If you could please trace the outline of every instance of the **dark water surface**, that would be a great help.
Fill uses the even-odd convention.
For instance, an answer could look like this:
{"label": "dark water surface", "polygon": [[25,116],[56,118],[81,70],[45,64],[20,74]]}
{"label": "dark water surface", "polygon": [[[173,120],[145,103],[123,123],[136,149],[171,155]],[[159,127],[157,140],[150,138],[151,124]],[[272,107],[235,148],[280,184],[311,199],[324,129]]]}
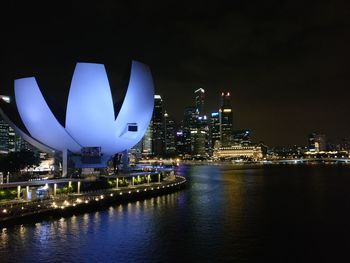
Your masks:
{"label": "dark water surface", "polygon": [[227,166],[183,166],[179,168],[179,174],[184,175],[189,181],[187,189],[180,192],[160,197],[113,207],[102,211],[77,215],[59,220],[45,221],[36,224],[32,223],[0,230],[0,262],[167,262],[300,262],[350,262],[350,166],[313,166],[288,165],[286,166],[254,167],[241,169]]}

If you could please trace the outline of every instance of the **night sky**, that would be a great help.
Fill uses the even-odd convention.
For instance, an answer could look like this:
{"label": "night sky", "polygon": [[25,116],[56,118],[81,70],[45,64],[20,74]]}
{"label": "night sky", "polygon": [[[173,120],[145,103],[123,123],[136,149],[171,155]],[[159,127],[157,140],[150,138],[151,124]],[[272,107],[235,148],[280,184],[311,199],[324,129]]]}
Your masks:
{"label": "night sky", "polygon": [[122,4],[115,0],[73,1],[69,6],[59,2],[47,1],[43,4],[28,0],[26,4],[18,3],[1,9],[1,53],[0,94],[12,94],[14,78],[36,76],[42,90],[51,93],[53,98],[64,105],[76,61],[105,63],[112,88],[118,86],[132,59],[138,60],[149,65],[153,74],[157,93],[163,97],[165,108],[177,121],[181,120],[184,107],[193,104],[193,93],[196,88],[206,89],[206,113],[217,110],[221,91],[231,91],[234,114],[234,129],[251,128],[255,142],[263,141],[268,145],[306,144],[307,136],[312,131],[323,133],[333,140],[350,137],[350,106],[349,102],[350,66],[350,5],[347,0],[314,1],[284,0],[268,1],[231,1],[230,5],[219,4],[217,0],[206,4],[200,2],[160,1],[127,1],[133,4]]}

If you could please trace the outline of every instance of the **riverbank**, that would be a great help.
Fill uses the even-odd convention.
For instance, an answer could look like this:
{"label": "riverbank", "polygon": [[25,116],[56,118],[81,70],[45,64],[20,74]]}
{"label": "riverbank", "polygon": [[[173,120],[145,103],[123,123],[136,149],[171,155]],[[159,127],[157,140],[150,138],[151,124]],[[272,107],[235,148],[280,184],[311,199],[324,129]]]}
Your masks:
{"label": "riverbank", "polygon": [[182,161],[182,164],[193,165],[202,165],[225,166],[230,165],[237,166],[246,166],[261,165],[259,166],[268,165],[283,165],[288,164],[286,165],[304,164],[308,165],[319,164],[346,164],[346,165],[350,164],[350,158],[311,158],[307,159],[283,159],[269,160],[249,161],[245,161],[223,160],[190,160]]}
{"label": "riverbank", "polygon": [[170,193],[183,189],[186,185],[186,179],[180,176],[176,176],[172,179],[168,179],[161,182],[127,187],[114,188],[76,194],[61,195],[54,198],[28,202],[24,202],[1,207],[0,216],[0,228],[12,225],[40,221],[49,218],[57,218],[85,212],[103,209],[111,205],[119,204],[134,201],[145,199]]}

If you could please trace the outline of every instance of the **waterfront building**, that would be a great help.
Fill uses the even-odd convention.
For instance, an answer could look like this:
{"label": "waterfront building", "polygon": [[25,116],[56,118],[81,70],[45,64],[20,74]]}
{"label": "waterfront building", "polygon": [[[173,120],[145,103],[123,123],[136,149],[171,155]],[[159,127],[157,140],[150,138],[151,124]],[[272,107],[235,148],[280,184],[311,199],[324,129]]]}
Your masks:
{"label": "waterfront building", "polygon": [[230,92],[222,92],[221,97],[221,106],[219,111],[220,117],[220,142],[222,146],[228,146],[232,144],[233,138],[232,139],[233,133],[233,116],[231,103],[231,99]]}
{"label": "waterfront building", "polygon": [[326,136],[323,134],[311,133],[308,138],[309,150],[311,152],[315,152],[326,151],[327,149],[327,145]]}
{"label": "waterfront building", "polygon": [[255,160],[253,161],[259,160],[263,158],[263,154],[262,150],[260,146],[249,146],[233,145],[235,146],[231,146],[214,148],[214,152],[213,157],[217,159],[244,159]]}
{"label": "waterfront building", "polygon": [[317,152],[322,151],[326,151],[327,149],[327,145],[326,136],[323,134],[317,134],[315,138],[315,148]]}
{"label": "waterfront building", "polygon": [[308,148],[310,152],[313,151],[315,151],[315,135],[316,135],[315,133],[311,133],[308,137]]}
{"label": "waterfront building", "polygon": [[[75,168],[103,168],[107,166],[107,162],[117,153],[125,152],[141,140],[147,129],[152,116],[154,105],[154,90],[152,77],[148,66],[133,60],[131,67],[129,82],[127,86],[119,87],[127,89],[124,93],[121,107],[115,107],[106,71],[104,64],[90,63],[77,63],[74,72],[69,92],[66,109],[65,127],[55,118],[55,112],[50,109],[34,77],[16,79],[14,86],[16,98],[14,104],[4,106],[4,101],[0,100],[0,113],[13,129],[32,145],[45,152],[61,154],[63,161],[63,175],[65,176],[67,172],[68,155],[70,156]],[[17,110],[10,110],[11,107],[17,107]]]}
{"label": "waterfront building", "polygon": [[194,156],[203,156],[203,158],[206,154],[206,134],[205,132],[198,129],[191,131],[192,144],[191,153]]}
{"label": "waterfront building", "polygon": [[338,150],[345,151],[349,152],[350,148],[350,140],[348,138],[345,138],[341,139],[341,141],[338,147],[337,146]]}
{"label": "waterfront building", "polygon": [[[290,146],[278,146],[272,147],[267,150],[267,152],[270,158],[275,159],[287,159],[302,158],[306,151],[307,152],[309,147],[294,145]],[[264,148],[262,145],[262,149]]]}

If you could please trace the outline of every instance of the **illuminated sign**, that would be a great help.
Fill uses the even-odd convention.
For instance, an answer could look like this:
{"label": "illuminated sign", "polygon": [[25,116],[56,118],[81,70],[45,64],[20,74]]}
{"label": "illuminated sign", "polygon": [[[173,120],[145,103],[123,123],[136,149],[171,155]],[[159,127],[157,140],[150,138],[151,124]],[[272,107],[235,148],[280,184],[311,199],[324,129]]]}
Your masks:
{"label": "illuminated sign", "polygon": [[228,113],[232,111],[231,109],[223,109],[223,112]]}

